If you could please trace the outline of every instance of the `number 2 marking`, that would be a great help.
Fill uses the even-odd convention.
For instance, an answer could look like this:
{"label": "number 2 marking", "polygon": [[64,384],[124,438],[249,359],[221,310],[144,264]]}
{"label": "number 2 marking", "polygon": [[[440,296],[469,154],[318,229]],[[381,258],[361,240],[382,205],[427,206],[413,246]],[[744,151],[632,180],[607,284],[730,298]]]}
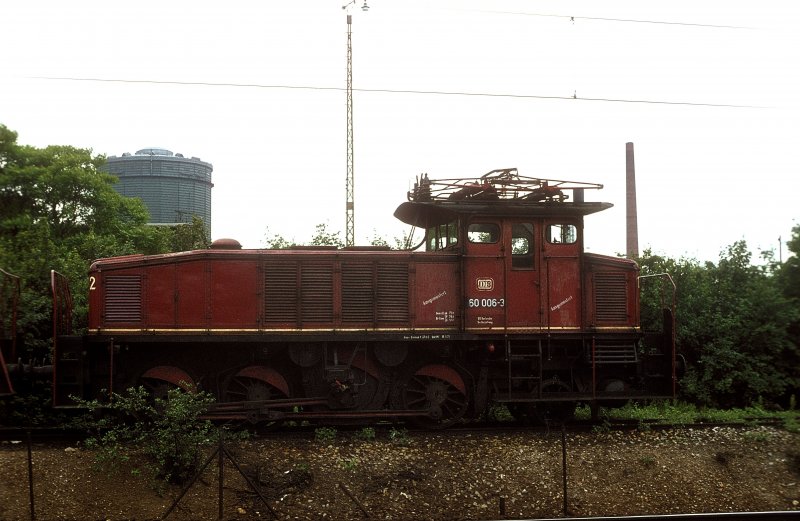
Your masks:
{"label": "number 2 marking", "polygon": [[90,276],[90,285],[89,289],[90,291],[94,291],[96,288],[96,277],[92,276]]}

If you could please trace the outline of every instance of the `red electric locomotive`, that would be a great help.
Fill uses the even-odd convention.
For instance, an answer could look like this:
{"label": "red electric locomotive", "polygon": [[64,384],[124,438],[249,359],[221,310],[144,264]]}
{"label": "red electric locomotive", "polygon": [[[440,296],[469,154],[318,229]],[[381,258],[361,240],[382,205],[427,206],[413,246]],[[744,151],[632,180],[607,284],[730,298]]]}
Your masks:
{"label": "red electric locomotive", "polygon": [[[476,179],[430,180],[424,175],[394,213],[400,220],[426,232],[414,250],[394,251],[379,247],[300,247],[284,250],[244,250],[232,239],[217,240],[208,250],[149,256],[137,255],[97,260],[89,272],[89,324],[86,336],[61,335],[56,340],[54,367],[54,404],[70,405],[70,395],[93,397],[142,383],[158,395],[172,386],[215,392],[223,412],[247,411],[268,418],[358,418],[409,417],[433,427],[480,415],[492,403],[503,402],[514,414],[568,415],[578,401],[594,404],[673,396],[675,383],[672,314],[667,309],[663,331],[650,335],[640,328],[639,270],[634,261],[583,252],[583,216],[607,209],[612,204],[584,201],[583,190],[601,185],[525,178],[514,169],[501,169]],[[56,295],[66,296],[69,291],[57,283]]]}

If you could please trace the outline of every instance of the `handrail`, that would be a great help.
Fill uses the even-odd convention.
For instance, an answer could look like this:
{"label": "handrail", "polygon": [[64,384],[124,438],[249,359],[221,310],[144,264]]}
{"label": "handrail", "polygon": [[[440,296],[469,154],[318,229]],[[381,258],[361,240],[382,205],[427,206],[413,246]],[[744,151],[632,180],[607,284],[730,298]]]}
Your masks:
{"label": "handrail", "polygon": [[[672,393],[674,399],[677,395],[677,363],[676,340],[676,318],[677,296],[677,286],[670,274],[666,272],[644,275],[637,276],[637,285],[641,291],[640,279],[644,279],[657,277],[668,280],[672,287],[672,297],[669,309],[670,311],[670,322],[669,326],[670,332],[670,339],[671,359],[672,369],[671,367]],[[662,285],[661,302],[662,308],[665,308],[665,292]],[[668,326],[665,322],[664,327]]]}
{"label": "handrail", "polygon": [[12,363],[16,363],[17,353],[17,312],[20,296],[20,278],[0,268],[0,395],[15,394],[6,363],[6,358]]}

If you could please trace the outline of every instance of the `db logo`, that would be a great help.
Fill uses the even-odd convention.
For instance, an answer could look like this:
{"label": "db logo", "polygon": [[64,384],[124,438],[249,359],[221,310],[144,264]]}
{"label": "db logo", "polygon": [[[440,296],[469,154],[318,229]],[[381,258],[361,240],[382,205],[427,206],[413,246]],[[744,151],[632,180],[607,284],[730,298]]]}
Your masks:
{"label": "db logo", "polygon": [[494,286],[494,282],[492,278],[480,278],[476,280],[477,290],[482,291],[489,291],[493,290]]}

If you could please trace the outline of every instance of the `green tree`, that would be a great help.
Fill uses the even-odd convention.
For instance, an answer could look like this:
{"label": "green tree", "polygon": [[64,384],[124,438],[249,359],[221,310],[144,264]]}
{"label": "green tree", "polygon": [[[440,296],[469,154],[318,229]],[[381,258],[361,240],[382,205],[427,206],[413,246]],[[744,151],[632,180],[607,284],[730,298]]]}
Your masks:
{"label": "green tree", "polygon": [[269,228],[267,228],[265,232],[264,245],[269,249],[288,249],[292,247],[298,244],[293,240],[288,240],[282,236],[278,234],[274,234],[270,235]]}
{"label": "green tree", "polygon": [[792,230],[792,238],[787,241],[787,247],[791,254],[778,269],[779,280],[784,294],[789,298],[800,302],[800,225],[795,225]]}
{"label": "green tree", "polygon": [[795,318],[789,326],[788,331],[789,340],[794,345],[794,353],[787,358],[786,363],[792,365],[795,369],[794,375],[795,381],[795,386],[790,392],[797,397],[800,390],[800,225],[795,225],[792,230],[792,238],[786,243],[791,254],[777,270],[777,279],[784,296],[790,301],[795,313]]}
{"label": "green tree", "polygon": [[166,240],[169,244],[168,250],[175,252],[205,249],[210,246],[210,240],[207,227],[203,220],[197,216],[193,216],[191,223],[179,224],[165,229]]}
{"label": "green tree", "polygon": [[[676,340],[679,350],[689,361],[689,369],[682,382],[682,390],[687,397],[703,403],[726,406],[747,405],[759,398],[778,400],[797,385],[797,347],[788,336],[789,327],[798,314],[796,308],[782,293],[770,269],[753,265],[746,243],[739,241],[722,253],[718,264],[708,263],[702,266],[693,260],[682,259],[678,261],[655,256],[648,251],[639,259],[643,273],[670,272],[677,285],[677,319]],[[654,300],[654,295],[645,293],[643,309],[646,302]],[[654,320],[653,316],[643,315],[646,321]]]}
{"label": "green tree", "polygon": [[[344,247],[344,244],[340,237],[340,232],[332,232],[328,230],[328,224],[321,223],[315,226],[315,231],[310,242],[306,245],[315,246],[334,246],[338,248]],[[295,241],[294,239],[289,240],[278,234],[270,234],[267,228],[264,241],[267,248],[274,249],[288,249],[297,246],[301,246],[305,243]]]}
{"label": "green tree", "polygon": [[340,237],[340,232],[332,232],[328,230],[327,224],[321,223],[316,226],[315,231],[310,244],[316,246],[335,246],[338,248],[344,247],[344,243]]}
{"label": "green tree", "polygon": [[164,233],[145,225],[149,216],[141,200],[120,196],[113,188],[114,178],[97,170],[104,161],[104,156],[93,156],[90,150],[64,146],[50,146],[43,148],[19,145],[16,133],[0,124],[0,266],[21,277],[23,283],[19,328],[26,333],[26,346],[43,348],[49,335],[51,309],[49,282],[51,268],[66,275],[72,283],[73,302],[78,326],[85,323],[88,266],[96,258],[125,254],[162,252],[164,245]]}

